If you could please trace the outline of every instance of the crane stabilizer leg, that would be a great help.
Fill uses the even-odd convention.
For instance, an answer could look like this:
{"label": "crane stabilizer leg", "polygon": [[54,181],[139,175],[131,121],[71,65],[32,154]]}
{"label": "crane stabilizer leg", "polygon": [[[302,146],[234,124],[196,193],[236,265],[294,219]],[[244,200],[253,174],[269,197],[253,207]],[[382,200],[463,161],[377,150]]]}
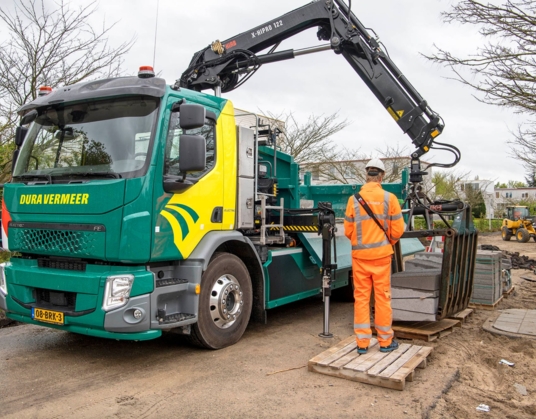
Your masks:
{"label": "crane stabilizer leg", "polygon": [[331,207],[331,203],[319,203],[319,208],[321,211],[319,215],[319,220],[322,237],[322,292],[324,305],[323,322],[323,332],[319,334],[320,337],[327,338],[333,337],[333,334],[329,332],[329,321],[330,303],[332,276],[337,268],[337,264],[332,264],[331,253],[332,241],[334,246],[335,263],[336,261],[335,232],[336,231],[335,222],[335,214]]}

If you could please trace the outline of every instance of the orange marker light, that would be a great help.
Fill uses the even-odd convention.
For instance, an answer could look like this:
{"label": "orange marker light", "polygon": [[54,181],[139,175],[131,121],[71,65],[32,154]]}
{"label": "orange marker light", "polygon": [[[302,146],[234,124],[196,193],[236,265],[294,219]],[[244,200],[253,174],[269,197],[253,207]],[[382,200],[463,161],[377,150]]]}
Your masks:
{"label": "orange marker light", "polygon": [[39,92],[38,95],[41,96],[47,95],[51,93],[52,91],[52,87],[48,86],[42,86],[39,88]]}
{"label": "orange marker light", "polygon": [[138,74],[139,79],[140,78],[150,78],[155,77],[155,73],[153,67],[151,66],[140,66]]}

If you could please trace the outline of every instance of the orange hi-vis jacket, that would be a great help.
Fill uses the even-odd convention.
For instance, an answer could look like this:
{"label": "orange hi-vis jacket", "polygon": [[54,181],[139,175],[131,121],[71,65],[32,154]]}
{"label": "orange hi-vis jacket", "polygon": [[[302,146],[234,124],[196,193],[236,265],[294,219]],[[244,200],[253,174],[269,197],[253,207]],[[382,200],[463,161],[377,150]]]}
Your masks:
{"label": "orange hi-vis jacket", "polygon": [[383,190],[379,182],[369,182],[361,187],[360,194],[367,203],[379,222],[384,226],[387,236],[359,203],[355,196],[351,196],[348,201],[344,222],[345,234],[351,241],[352,247],[352,256],[359,259],[371,260],[386,257],[394,253],[392,247],[401,237],[405,229],[405,224],[403,219],[400,205],[395,195]]}

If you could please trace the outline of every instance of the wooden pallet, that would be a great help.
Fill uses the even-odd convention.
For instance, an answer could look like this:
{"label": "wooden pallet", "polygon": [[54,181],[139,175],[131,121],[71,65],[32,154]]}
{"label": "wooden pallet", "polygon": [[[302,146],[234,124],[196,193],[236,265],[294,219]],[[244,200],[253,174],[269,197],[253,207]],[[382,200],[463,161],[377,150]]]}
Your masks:
{"label": "wooden pallet", "polygon": [[470,308],[468,308],[457,313],[452,316],[448,317],[451,319],[459,320],[461,323],[465,323],[468,319],[470,317],[471,317],[474,312],[474,310]]}
{"label": "wooden pallet", "polygon": [[500,297],[495,303],[491,304],[474,303],[470,303],[469,306],[470,308],[488,310],[494,310],[497,306],[502,300],[504,296],[505,295],[501,295]]}
{"label": "wooden pallet", "polygon": [[503,294],[504,297],[507,298],[508,298],[508,297],[515,289],[515,285],[512,285],[510,289],[508,291],[504,291]]}
{"label": "wooden pallet", "polygon": [[367,354],[359,355],[356,350],[356,341],[355,336],[351,336],[313,358],[307,364],[310,371],[396,390],[404,390],[406,381],[412,382],[416,368],[425,368],[427,364],[427,358],[433,348],[402,343],[398,349],[389,353],[381,353],[376,338],[371,339],[370,345]]}
{"label": "wooden pallet", "polygon": [[461,321],[456,319],[444,319],[439,321],[409,322],[394,322],[392,328],[396,337],[407,339],[414,339],[427,341],[432,341],[452,333],[454,327],[461,327]]}

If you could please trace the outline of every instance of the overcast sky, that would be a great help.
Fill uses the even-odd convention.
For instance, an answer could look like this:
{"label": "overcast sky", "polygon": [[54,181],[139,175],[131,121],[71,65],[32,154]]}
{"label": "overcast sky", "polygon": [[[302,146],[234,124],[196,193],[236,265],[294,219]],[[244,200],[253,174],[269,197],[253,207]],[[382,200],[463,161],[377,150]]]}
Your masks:
{"label": "overcast sky", "polygon": [[[510,111],[478,103],[470,89],[453,80],[451,71],[426,61],[420,54],[433,54],[435,44],[454,53],[473,52],[483,41],[474,28],[442,23],[440,13],[452,6],[453,0],[386,0],[364,1],[353,0],[352,9],[365,27],[374,29],[394,62],[434,110],[444,118],[446,127],[439,140],[456,145],[462,151],[462,159],[454,170],[494,181],[525,180],[525,171],[520,163],[509,157],[507,141],[522,119]],[[282,62],[265,65],[242,87],[225,95],[236,107],[256,112],[264,111],[276,114],[291,111],[304,122],[310,114],[327,115],[336,112],[353,123],[332,139],[342,146],[375,155],[377,149],[408,146],[408,154],[413,148],[411,141],[400,129],[342,56],[327,51]],[[135,74],[139,65],[151,65],[156,54],[155,70],[170,83],[174,82],[187,67],[194,53],[217,39],[224,40],[307,4],[307,0],[226,0],[201,0],[195,1],[159,0],[156,52],[154,48],[157,0],[100,0],[93,24],[99,26],[106,18],[106,24],[117,22],[109,37],[110,44],[117,45],[135,36],[138,40],[126,58],[123,68],[128,74]],[[279,50],[317,45],[316,29],[311,29],[282,43]],[[430,152],[422,158],[428,161],[451,162],[451,154]],[[89,3],[85,0],[76,0],[72,4]]]}

